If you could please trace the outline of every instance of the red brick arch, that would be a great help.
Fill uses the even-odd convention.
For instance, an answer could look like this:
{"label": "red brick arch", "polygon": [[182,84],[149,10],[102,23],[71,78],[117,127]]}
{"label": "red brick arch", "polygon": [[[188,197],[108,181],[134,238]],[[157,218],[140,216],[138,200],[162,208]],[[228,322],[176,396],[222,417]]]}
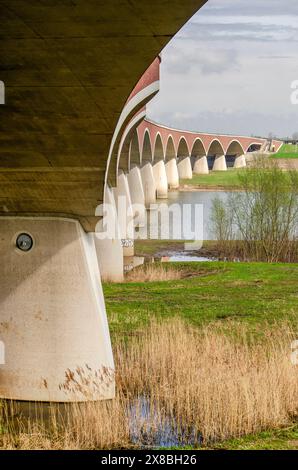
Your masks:
{"label": "red brick arch", "polygon": [[[263,148],[267,142],[267,138],[259,138],[243,136],[227,135],[193,132],[175,129],[164,126],[145,119],[139,126],[137,130],[140,144],[140,148],[143,148],[143,142],[146,131],[150,135],[151,149],[154,149],[155,143],[158,135],[162,143],[164,154],[164,159],[174,158],[173,151],[176,158],[181,151],[181,142],[184,142],[184,151],[187,147],[189,156],[196,156],[203,155],[203,150],[207,156],[214,146],[213,142],[218,142],[219,146],[218,148],[222,150],[223,154],[231,153],[237,155],[241,153],[246,153],[252,145]],[[283,143],[279,141],[273,141],[276,152]]]}

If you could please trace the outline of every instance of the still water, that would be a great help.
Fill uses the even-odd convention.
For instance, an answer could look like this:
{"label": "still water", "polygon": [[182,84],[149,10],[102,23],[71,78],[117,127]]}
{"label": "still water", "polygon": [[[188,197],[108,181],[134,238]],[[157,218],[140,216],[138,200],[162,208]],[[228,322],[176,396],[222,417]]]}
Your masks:
{"label": "still water", "polygon": [[[166,200],[158,200],[155,209],[148,212],[148,222],[147,235],[149,239],[191,240],[212,240],[215,238],[213,232],[211,220],[212,202],[216,197],[225,202],[230,193],[221,191],[170,191]],[[166,219],[162,218],[162,207],[169,208],[169,224]],[[144,235],[145,231],[140,230],[139,235],[141,239]],[[197,237],[192,236],[195,232]]]}

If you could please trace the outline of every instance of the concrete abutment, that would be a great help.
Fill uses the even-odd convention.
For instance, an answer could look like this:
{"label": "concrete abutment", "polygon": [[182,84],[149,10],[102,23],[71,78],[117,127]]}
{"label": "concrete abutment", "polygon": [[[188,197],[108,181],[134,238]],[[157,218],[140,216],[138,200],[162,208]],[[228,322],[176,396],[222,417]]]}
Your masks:
{"label": "concrete abutment", "polygon": [[[107,399],[114,397],[114,366],[100,276],[97,261],[93,234],[86,234],[78,221],[70,219],[51,218],[1,217],[0,224],[1,288],[1,310],[0,339],[5,347],[5,361],[0,367],[0,398],[21,400],[65,402]],[[103,380],[99,378],[103,373]]]}

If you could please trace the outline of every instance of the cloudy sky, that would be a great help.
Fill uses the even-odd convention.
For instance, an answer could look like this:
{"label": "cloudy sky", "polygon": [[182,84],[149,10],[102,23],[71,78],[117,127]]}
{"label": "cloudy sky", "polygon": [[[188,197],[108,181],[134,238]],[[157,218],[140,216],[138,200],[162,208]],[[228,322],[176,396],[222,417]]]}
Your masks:
{"label": "cloudy sky", "polygon": [[298,105],[291,104],[291,83],[298,78],[298,0],[209,0],[205,6],[188,22],[164,50],[162,54],[161,79],[161,89],[158,95],[148,106],[148,117],[158,122],[179,128],[202,131],[268,136],[269,132],[281,137],[289,136],[298,131]]}

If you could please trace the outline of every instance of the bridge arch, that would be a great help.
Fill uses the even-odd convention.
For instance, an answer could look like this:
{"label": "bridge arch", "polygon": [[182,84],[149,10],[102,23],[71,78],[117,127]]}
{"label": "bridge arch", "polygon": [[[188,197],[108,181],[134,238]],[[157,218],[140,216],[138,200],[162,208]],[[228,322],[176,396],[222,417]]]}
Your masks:
{"label": "bridge arch", "polygon": [[133,138],[134,134],[137,134],[137,129],[140,123],[145,117],[145,109],[143,111],[137,114],[130,122],[123,134],[121,141],[119,145],[119,149],[117,158],[116,173],[117,179],[119,174],[119,170],[121,170],[125,173],[130,170],[130,154],[131,142]]}
{"label": "bridge arch", "polygon": [[150,134],[148,129],[146,129],[144,133],[142,149],[141,156],[141,164],[144,165],[144,164],[149,162],[152,163],[153,159],[152,147]]}
{"label": "bridge arch", "polygon": [[207,154],[208,156],[223,155],[225,154],[224,149],[222,145],[218,139],[215,139],[210,143]]}
{"label": "bridge arch", "polygon": [[141,156],[138,136],[137,131],[135,131],[132,138],[130,146],[129,159],[129,163],[130,169],[134,167],[135,166],[140,166],[141,162]]}
{"label": "bridge arch", "polygon": [[260,143],[251,143],[248,147],[246,151],[247,153],[252,152],[253,152],[261,150],[262,144]]}
{"label": "bridge arch", "polygon": [[191,165],[194,172],[195,173],[208,173],[207,162],[205,156],[206,158],[206,150],[202,140],[200,140],[202,139],[197,137],[194,141],[192,146],[191,153]]}
{"label": "bridge arch", "polygon": [[156,135],[154,144],[153,157],[153,162],[157,162],[161,160],[164,160],[165,155],[164,154],[164,149],[162,139],[160,134],[159,131]]}
{"label": "bridge arch", "polygon": [[226,152],[227,155],[239,156],[244,154],[245,152],[244,148],[238,140],[233,140],[229,145]]}
{"label": "bridge arch", "polygon": [[176,153],[174,142],[172,135],[170,134],[168,137],[165,149],[165,158],[166,162],[170,161],[172,159],[176,159],[177,156]]}
{"label": "bridge arch", "polygon": [[200,138],[196,138],[193,144],[191,151],[191,156],[194,157],[201,156],[205,156],[206,154],[206,150],[204,145],[201,139]]}
{"label": "bridge arch", "polygon": [[220,155],[224,155],[225,153],[222,145],[218,139],[214,139],[210,144],[208,149],[207,156],[208,167],[209,169],[210,170],[214,168],[215,161],[217,156]]}
{"label": "bridge arch", "polygon": [[238,140],[232,140],[229,145],[226,152],[226,163],[227,167],[234,167],[235,165],[236,159],[242,155],[244,155],[245,152],[242,145],[241,144]]}
{"label": "bridge arch", "polygon": [[182,137],[180,138],[177,150],[177,158],[185,157],[189,157],[190,153],[187,142],[184,136],[180,136]]}

